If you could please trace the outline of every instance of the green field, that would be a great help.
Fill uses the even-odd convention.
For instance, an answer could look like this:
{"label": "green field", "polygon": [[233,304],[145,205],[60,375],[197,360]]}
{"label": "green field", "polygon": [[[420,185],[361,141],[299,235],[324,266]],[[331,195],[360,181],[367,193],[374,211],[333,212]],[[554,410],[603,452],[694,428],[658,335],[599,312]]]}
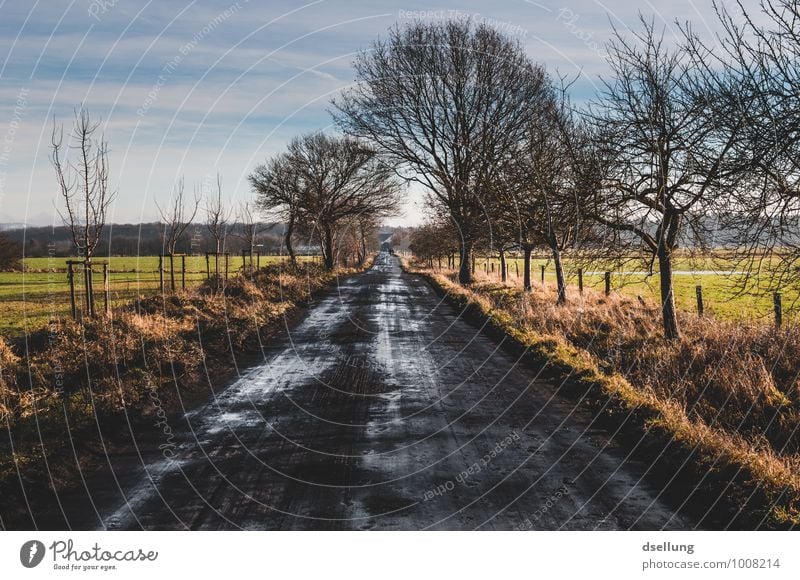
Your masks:
{"label": "green field", "polygon": [[[51,319],[70,316],[71,312],[66,260],[75,258],[27,258],[22,272],[0,273],[0,334],[7,337],[15,337],[44,326]],[[116,257],[96,259],[94,281],[96,308],[100,312],[103,307],[103,282],[101,261],[108,261],[110,306],[126,303],[139,296],[155,295],[159,289],[158,256],[143,256],[139,257]],[[204,256],[186,256],[186,288],[199,284],[206,277],[206,264]],[[235,275],[241,270],[242,262],[241,256],[231,255],[229,259],[230,275]],[[83,275],[76,275],[75,281],[79,308],[83,293]],[[262,256],[260,260],[261,266],[280,261],[280,256]],[[181,288],[180,261],[175,259],[176,288]],[[169,260],[165,260],[165,288],[170,288]],[[210,266],[213,274],[215,268],[212,256]],[[220,268],[224,273],[224,263],[221,259]]]}
{"label": "green field", "polygon": [[[0,335],[15,337],[44,326],[50,319],[70,316],[70,302],[66,271],[66,258],[30,258],[25,260],[23,272],[0,273]],[[766,295],[737,295],[735,280],[724,273],[733,267],[716,257],[704,259],[676,259],[674,285],[677,305],[685,311],[696,311],[696,285],[702,285],[706,313],[725,319],[744,320],[771,320],[773,316],[772,296]],[[137,297],[157,294],[159,287],[158,256],[112,257],[108,259],[109,268],[110,306],[129,302]],[[659,299],[659,275],[646,276],[642,273],[622,274],[617,270],[612,276],[612,287],[614,291],[655,301]],[[191,287],[206,279],[206,265],[204,256],[186,256],[186,286]],[[532,260],[531,272],[534,284],[541,284],[541,266],[545,265],[545,284],[555,285],[555,274],[551,260],[537,258]],[[597,266],[595,271],[584,274],[584,287],[602,291],[604,286],[603,268]],[[521,259],[508,258],[509,282],[521,285],[523,267]],[[490,264],[489,275],[499,279],[499,259],[477,258],[476,263],[477,271],[485,276],[486,265]],[[796,317],[792,307],[799,299],[796,290],[783,293],[784,317],[787,321]],[[103,302],[101,266],[97,265],[94,277],[97,310],[102,310]],[[577,266],[566,259],[565,265],[572,295],[577,294]],[[232,255],[229,260],[230,275],[236,275],[241,269],[241,256]],[[262,256],[261,266],[282,260],[275,256]],[[82,295],[82,276],[76,276],[79,306]],[[176,260],[176,287],[181,288],[180,263]],[[166,288],[170,286],[168,268],[164,276]],[[616,270],[610,263],[606,268]],[[212,257],[211,268],[213,274],[214,266]]]}
{"label": "green field", "polygon": [[[676,303],[680,309],[693,312],[697,311],[696,286],[701,285],[705,312],[723,319],[738,320],[772,320],[774,314],[773,299],[770,293],[743,294],[738,290],[736,276],[728,273],[734,270],[734,264],[718,257],[701,258],[679,258],[675,260],[673,281]],[[608,264],[604,267],[596,265],[593,271],[586,270],[583,277],[585,288],[604,291],[604,269],[612,271],[611,283],[613,291],[655,301],[660,301],[659,285],[660,277],[657,273],[649,276],[639,268],[626,266],[623,274],[615,265]],[[534,257],[531,261],[531,273],[533,285],[541,284],[541,266],[545,266],[545,284],[555,285],[556,278],[552,260]],[[782,300],[785,321],[796,318],[795,310],[800,304],[800,298],[797,288],[782,290]],[[477,258],[476,270],[484,275],[489,263],[489,275],[499,279],[499,258]],[[509,282],[522,285],[523,259],[508,258],[507,262],[509,270]],[[573,285],[570,291],[576,294],[578,281],[576,264],[566,258],[565,269],[569,284]],[[446,268],[446,258],[441,264]],[[494,263],[494,273],[490,268]]]}

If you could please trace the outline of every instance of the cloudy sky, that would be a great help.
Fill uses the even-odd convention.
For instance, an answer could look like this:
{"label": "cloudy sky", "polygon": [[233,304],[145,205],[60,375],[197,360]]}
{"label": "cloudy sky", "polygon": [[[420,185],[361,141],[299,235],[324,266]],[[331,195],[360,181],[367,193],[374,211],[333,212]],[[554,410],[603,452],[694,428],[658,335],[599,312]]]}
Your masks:
{"label": "cloudy sky", "polygon": [[[623,0],[565,0],[561,2],[518,0],[422,2],[411,1],[323,0],[305,3],[285,0],[235,1],[40,0],[28,2],[0,1],[0,222],[58,223],[56,182],[48,160],[53,119],[69,123],[75,107],[83,104],[102,122],[111,148],[111,177],[118,194],[111,219],[121,224],[156,219],[155,200],[166,200],[176,179],[184,175],[188,188],[199,187],[220,173],[226,194],[235,201],[249,197],[246,175],[257,164],[284,147],[290,137],[309,130],[332,129],[328,106],[330,98],[353,81],[352,58],[393,25],[417,18],[428,20],[462,16],[485,20],[522,42],[531,56],[553,71],[580,77],[574,88],[576,100],[590,99],[607,67],[602,50],[613,24],[622,29],[636,25],[637,11],[664,23],[670,36],[676,21],[692,20],[697,28],[709,33],[716,28],[710,0],[631,3]],[[420,195],[413,194],[404,218],[412,222],[420,219]]]}

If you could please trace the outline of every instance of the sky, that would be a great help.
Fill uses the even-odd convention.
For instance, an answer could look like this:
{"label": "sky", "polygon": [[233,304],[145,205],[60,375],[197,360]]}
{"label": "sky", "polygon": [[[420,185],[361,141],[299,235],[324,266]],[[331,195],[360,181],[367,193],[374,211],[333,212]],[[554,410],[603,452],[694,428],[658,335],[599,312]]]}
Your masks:
{"label": "sky", "polygon": [[[609,70],[603,47],[615,27],[623,31],[637,26],[638,12],[664,25],[668,39],[677,37],[676,21],[692,21],[695,28],[710,38],[717,28],[710,0],[680,0],[631,2],[624,0],[565,0],[558,2],[515,0],[427,2],[413,1],[320,0],[308,2],[238,0],[234,1],[34,0],[27,2],[0,0],[0,223],[60,224],[57,182],[49,158],[54,120],[68,131],[76,107],[84,106],[101,125],[110,147],[110,180],[117,194],[108,219],[114,223],[133,223],[157,220],[156,202],[167,202],[177,180],[183,175],[188,190],[205,190],[219,173],[225,195],[233,204],[253,198],[246,178],[255,166],[282,150],[295,135],[318,130],[335,131],[329,111],[331,98],[353,82],[352,59],[395,24],[466,16],[490,24],[521,42],[529,55],[553,73],[577,78],[572,90],[575,101],[590,100]],[[389,223],[419,223],[425,210],[421,191],[410,191],[403,213]]]}

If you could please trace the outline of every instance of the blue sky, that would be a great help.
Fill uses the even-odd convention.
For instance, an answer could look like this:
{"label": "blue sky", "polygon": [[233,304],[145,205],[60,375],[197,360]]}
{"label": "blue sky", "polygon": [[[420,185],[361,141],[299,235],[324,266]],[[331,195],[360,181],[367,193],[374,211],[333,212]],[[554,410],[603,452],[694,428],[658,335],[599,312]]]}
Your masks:
{"label": "blue sky", "polygon": [[[623,29],[636,25],[638,11],[666,24],[669,36],[676,20],[692,20],[697,28],[710,34],[716,27],[710,1],[674,0],[666,3],[580,0],[556,2],[516,0],[431,2],[322,0],[314,2],[226,0],[219,1],[47,0],[16,2],[0,0],[0,222],[58,223],[56,182],[48,159],[53,116],[69,124],[74,108],[82,103],[101,121],[111,148],[111,184],[119,191],[110,220],[122,224],[156,219],[155,201],[168,199],[173,183],[183,174],[188,188],[201,187],[220,173],[226,194],[233,202],[250,198],[246,177],[249,171],[266,157],[281,150],[294,134],[332,127],[327,109],[330,98],[353,81],[351,59],[391,26],[418,17],[430,20],[462,15],[487,21],[521,41],[532,58],[563,74],[579,76],[574,88],[576,100],[589,99],[607,68],[602,49],[611,32],[611,22]],[[419,221],[421,196],[415,191],[408,202],[405,220]]]}

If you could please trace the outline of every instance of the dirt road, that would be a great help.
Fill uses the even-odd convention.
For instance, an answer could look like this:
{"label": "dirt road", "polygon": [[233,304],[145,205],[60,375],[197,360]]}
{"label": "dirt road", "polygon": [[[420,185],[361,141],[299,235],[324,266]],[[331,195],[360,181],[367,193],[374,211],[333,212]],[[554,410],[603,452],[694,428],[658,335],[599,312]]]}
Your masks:
{"label": "dirt road", "polygon": [[689,518],[676,513],[660,498],[658,484],[643,465],[628,460],[606,433],[593,427],[590,414],[557,394],[558,386],[538,379],[535,370],[521,365],[497,343],[466,322],[421,279],[402,272],[395,258],[382,253],[372,270],[343,282],[316,301],[305,316],[267,349],[267,362],[254,368],[210,403],[168,426],[173,435],[163,440],[164,455],[151,452],[116,461],[114,485],[93,488],[93,509],[83,510],[84,520],[70,522],[77,527],[102,526],[119,529],[468,529],[686,529],[694,526]]}

